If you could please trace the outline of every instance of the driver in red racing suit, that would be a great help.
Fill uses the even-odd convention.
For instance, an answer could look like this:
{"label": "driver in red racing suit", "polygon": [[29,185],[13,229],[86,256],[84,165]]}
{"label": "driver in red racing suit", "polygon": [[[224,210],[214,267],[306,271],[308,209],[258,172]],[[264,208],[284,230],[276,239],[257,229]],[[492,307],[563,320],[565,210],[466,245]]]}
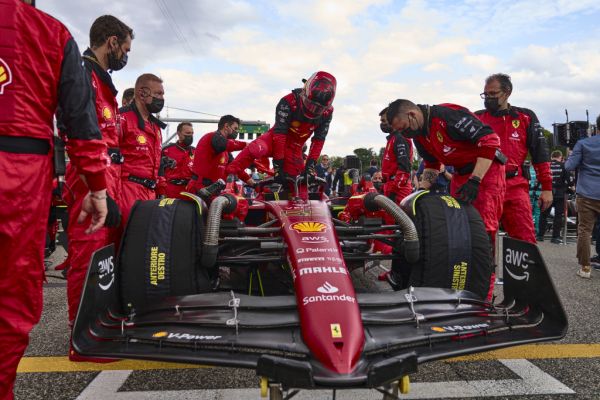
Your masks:
{"label": "driver in red racing suit", "polygon": [[[471,203],[479,211],[490,239],[490,245],[493,245],[501,216],[505,189],[505,173],[504,164],[506,160],[500,151],[500,139],[489,126],[484,124],[466,108],[452,104],[432,105],[416,105],[408,100],[399,99],[389,104],[387,118],[394,129],[402,132],[405,137],[411,138],[424,160],[425,166],[421,184],[423,189],[428,189],[437,178],[441,164],[454,166],[456,172],[452,179],[450,189],[453,196],[467,203]],[[493,273],[487,299],[491,299],[495,277]]]}
{"label": "driver in red racing suit", "polygon": [[0,0],[0,108],[0,203],[0,252],[2,259],[0,268],[0,400],[12,400],[17,367],[29,341],[29,332],[41,317],[44,274],[44,242],[52,194],[54,129],[53,118],[56,111],[60,109],[57,118],[69,140],[67,148],[71,160],[85,180],[88,190],[83,210],[79,217],[80,224],[85,221],[88,233],[96,232],[104,223],[107,214],[106,201],[106,146],[99,131],[89,82],[82,67],[80,53],[74,40],[65,26],[54,18],[18,0]]}
{"label": "driver in red racing suit", "polygon": [[[275,124],[269,131],[253,141],[241,152],[227,168],[227,174],[235,174],[244,181],[248,182],[249,177],[244,170],[250,166],[254,160],[269,156],[273,158],[275,181],[284,184],[286,175],[297,176],[303,171],[312,173],[322,150],[332,117],[333,109],[332,104],[335,96],[336,86],[336,80],[334,76],[324,71],[320,71],[313,74],[305,83],[303,89],[295,89],[280,100],[276,108]],[[302,147],[312,135],[312,140],[306,163],[303,158]]]}
{"label": "driver in red racing suit", "polygon": [[491,126],[500,138],[502,152],[507,156],[506,173],[506,190],[501,221],[504,229],[509,236],[536,244],[536,237],[529,194],[529,166],[523,168],[527,154],[529,151],[538,182],[540,182],[542,190],[539,201],[543,211],[552,204],[552,178],[547,144],[536,115],[533,111],[513,106],[508,103],[508,98],[512,91],[512,84],[509,76],[504,74],[496,74],[487,78],[483,94],[486,110],[477,111],[476,115],[485,123]]}

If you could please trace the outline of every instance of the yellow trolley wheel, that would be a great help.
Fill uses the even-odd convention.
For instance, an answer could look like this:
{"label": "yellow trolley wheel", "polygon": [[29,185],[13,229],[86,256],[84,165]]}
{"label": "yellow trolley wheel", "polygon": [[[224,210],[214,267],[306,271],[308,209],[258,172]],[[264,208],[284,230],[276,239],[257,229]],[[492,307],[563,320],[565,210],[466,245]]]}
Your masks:
{"label": "yellow trolley wheel", "polygon": [[399,382],[399,389],[402,394],[408,394],[410,390],[410,379],[408,375],[404,375]]}
{"label": "yellow trolley wheel", "polygon": [[268,383],[268,379],[264,377],[261,377],[260,382],[260,392],[261,398],[266,398],[268,394],[268,388],[269,390]]}

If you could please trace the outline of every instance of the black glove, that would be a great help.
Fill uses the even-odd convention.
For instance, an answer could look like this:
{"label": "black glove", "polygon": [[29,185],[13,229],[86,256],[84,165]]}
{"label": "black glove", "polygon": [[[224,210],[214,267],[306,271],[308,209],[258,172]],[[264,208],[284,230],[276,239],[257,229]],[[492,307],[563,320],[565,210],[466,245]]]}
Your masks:
{"label": "black glove", "polygon": [[218,195],[226,186],[225,182],[221,179],[220,179],[210,185],[205,187],[197,191],[198,196],[202,198],[203,200],[208,201],[214,196]]}
{"label": "black glove", "polygon": [[316,164],[316,160],[312,159],[307,159],[305,166],[305,169],[304,174],[312,175],[316,175],[316,171],[315,168]]}
{"label": "black glove", "polygon": [[475,200],[478,194],[480,182],[480,178],[471,176],[468,181],[457,190],[456,194],[456,198],[461,201],[466,202],[464,203],[471,204]]}
{"label": "black glove", "polygon": [[282,159],[274,159],[273,161],[274,177],[274,182],[284,185],[286,182],[286,175],[283,169],[284,160]]}
{"label": "black glove", "polygon": [[121,213],[119,208],[117,204],[114,199],[113,200],[108,194],[106,198],[108,212],[105,221],[105,226],[111,228],[115,228],[119,226],[121,222]]}

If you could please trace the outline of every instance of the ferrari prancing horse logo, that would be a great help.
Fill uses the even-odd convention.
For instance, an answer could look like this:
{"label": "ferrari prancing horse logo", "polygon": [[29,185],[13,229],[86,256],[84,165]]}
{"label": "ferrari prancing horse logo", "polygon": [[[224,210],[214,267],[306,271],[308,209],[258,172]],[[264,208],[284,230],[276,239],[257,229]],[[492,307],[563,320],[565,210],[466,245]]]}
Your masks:
{"label": "ferrari prancing horse logo", "polygon": [[520,120],[517,119],[512,121],[512,125],[515,129],[519,128],[520,124]]}

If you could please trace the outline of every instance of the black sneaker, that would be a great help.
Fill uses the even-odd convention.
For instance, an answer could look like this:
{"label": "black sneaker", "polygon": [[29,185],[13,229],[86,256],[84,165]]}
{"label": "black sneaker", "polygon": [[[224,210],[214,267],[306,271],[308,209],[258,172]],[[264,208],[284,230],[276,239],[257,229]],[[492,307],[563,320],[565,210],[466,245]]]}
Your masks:
{"label": "black sneaker", "polygon": [[563,240],[560,238],[552,238],[551,241],[551,243],[556,244],[563,244]]}
{"label": "black sneaker", "polygon": [[594,269],[599,270],[600,270],[600,259],[599,255],[596,255],[590,259],[591,265]]}

